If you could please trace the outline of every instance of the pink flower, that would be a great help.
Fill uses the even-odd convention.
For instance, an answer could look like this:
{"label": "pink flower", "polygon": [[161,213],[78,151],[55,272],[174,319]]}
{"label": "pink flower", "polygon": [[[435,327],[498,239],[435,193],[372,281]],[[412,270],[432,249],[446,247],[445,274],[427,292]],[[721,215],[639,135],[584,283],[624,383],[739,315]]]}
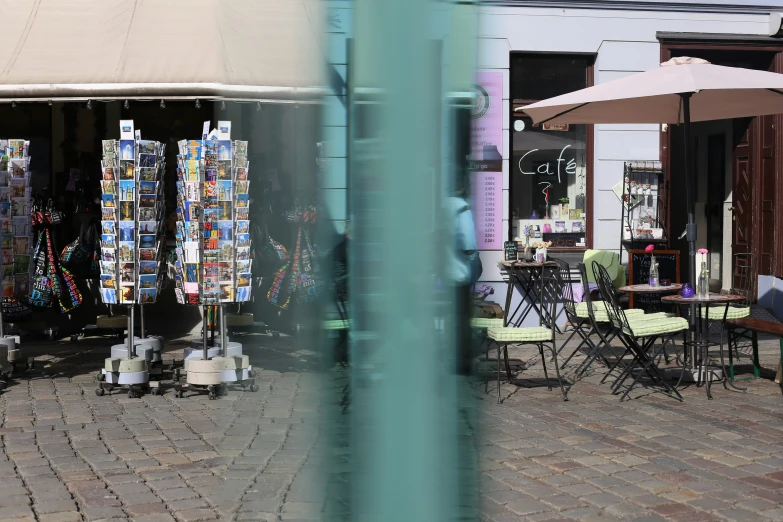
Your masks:
{"label": "pink flower", "polygon": [[654,250],[654,245],[650,244],[645,248],[645,252],[649,254],[651,254]]}
{"label": "pink flower", "polygon": [[703,248],[701,249],[699,249],[698,252],[699,254],[706,255],[708,252],[708,250]]}

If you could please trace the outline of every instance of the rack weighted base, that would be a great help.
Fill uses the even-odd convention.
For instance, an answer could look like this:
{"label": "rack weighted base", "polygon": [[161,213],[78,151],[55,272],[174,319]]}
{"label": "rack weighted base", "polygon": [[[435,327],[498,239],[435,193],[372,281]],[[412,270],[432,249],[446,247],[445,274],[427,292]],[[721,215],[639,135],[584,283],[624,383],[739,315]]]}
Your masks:
{"label": "rack weighted base", "polygon": [[[96,390],[96,395],[101,396],[107,391],[111,392],[116,388],[127,388],[129,398],[138,398],[140,390],[147,390],[154,394],[158,394],[160,390],[157,385],[150,386],[149,364],[146,358],[136,357],[132,359],[113,357],[106,359],[104,367],[98,376],[99,386]],[[125,349],[127,354],[126,345],[121,345]]]}

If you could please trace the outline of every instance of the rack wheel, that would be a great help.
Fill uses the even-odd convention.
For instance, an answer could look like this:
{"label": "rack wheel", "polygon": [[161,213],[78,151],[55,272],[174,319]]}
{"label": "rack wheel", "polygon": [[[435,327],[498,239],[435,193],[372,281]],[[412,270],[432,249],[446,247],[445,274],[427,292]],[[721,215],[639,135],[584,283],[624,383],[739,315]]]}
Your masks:
{"label": "rack wheel", "polygon": [[185,393],[181,390],[177,390],[179,391],[176,391],[176,397],[179,398],[183,398],[184,394]]}
{"label": "rack wheel", "polygon": [[251,378],[253,378],[257,377],[257,372],[254,370],[252,370],[248,372],[248,376]]}
{"label": "rack wheel", "polygon": [[71,335],[70,340],[70,342],[75,343],[78,341],[79,336],[77,335]]}
{"label": "rack wheel", "polygon": [[250,391],[253,392],[257,392],[259,390],[259,386],[255,384],[252,384],[250,387]]}
{"label": "rack wheel", "polygon": [[105,392],[104,388],[98,388],[95,390],[95,394],[98,396],[102,396],[106,393]]}
{"label": "rack wheel", "polygon": [[152,387],[150,391],[151,394],[155,396],[161,395],[161,391],[159,387]]}
{"label": "rack wheel", "polygon": [[139,397],[139,395],[135,388],[131,386],[128,391],[128,398],[134,399]]}
{"label": "rack wheel", "polygon": [[96,380],[99,381],[105,381],[105,374],[104,376],[103,372],[98,372],[96,375]]}

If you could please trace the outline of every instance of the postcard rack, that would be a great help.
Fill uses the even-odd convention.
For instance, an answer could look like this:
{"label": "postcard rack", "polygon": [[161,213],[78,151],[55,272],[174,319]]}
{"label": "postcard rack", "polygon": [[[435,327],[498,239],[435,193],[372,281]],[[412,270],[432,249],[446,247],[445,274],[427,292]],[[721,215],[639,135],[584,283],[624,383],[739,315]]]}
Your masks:
{"label": "postcard rack", "polygon": [[[31,189],[30,184],[30,142],[23,139],[0,139],[0,222],[2,265],[0,269],[2,273],[2,298],[25,298],[30,291],[32,236],[30,213]],[[0,374],[10,375],[22,358],[19,335],[5,335],[2,311],[0,306]],[[27,368],[32,367],[32,362],[27,362]]]}
{"label": "postcard rack", "polygon": [[[209,132],[210,122],[205,122],[201,140],[184,140],[179,142],[176,223],[175,295],[179,303],[202,307],[203,321],[202,340],[185,350],[186,383],[178,383],[176,389],[180,397],[189,389],[208,392],[211,400],[221,394],[227,384],[235,383],[255,391],[254,373],[240,343],[230,342],[227,337],[224,304],[250,301],[251,292],[251,275],[249,211],[248,141],[231,141],[231,122],[220,121],[217,128]],[[209,307],[218,312],[220,333],[217,338],[208,334]]]}
{"label": "postcard rack", "polygon": [[667,208],[666,172],[660,161],[634,161],[624,163],[622,187],[621,198],[622,203],[621,234],[621,256],[624,249],[628,250],[642,248],[649,244],[653,244],[660,248],[668,243],[667,230],[665,221]]}
{"label": "postcard rack", "polygon": [[102,162],[101,281],[101,300],[108,305],[128,305],[127,327],[128,335],[124,343],[112,346],[111,355],[98,377],[99,385],[95,392],[99,396],[118,387],[127,388],[129,397],[137,397],[140,389],[150,389],[153,394],[158,392],[157,386],[150,387],[150,371],[153,364],[161,362],[162,338],[155,336],[147,337],[144,331],[141,338],[135,336],[135,307],[140,304],[143,324],[143,306],[156,302],[160,290],[163,261],[162,238],[164,213],[163,181],[165,145],[159,142],[141,139],[140,131],[134,131],[133,120],[121,120],[120,125],[120,140],[102,140],[103,158]]}

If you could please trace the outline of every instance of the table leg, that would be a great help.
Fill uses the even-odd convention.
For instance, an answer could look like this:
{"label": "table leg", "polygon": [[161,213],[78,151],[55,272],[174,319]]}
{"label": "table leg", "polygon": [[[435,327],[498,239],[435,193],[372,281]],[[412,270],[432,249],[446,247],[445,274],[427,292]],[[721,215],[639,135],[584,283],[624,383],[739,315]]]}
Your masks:
{"label": "table leg", "polygon": [[508,270],[509,278],[504,313],[504,326],[508,326],[510,318],[510,309],[511,301],[515,284],[515,279],[514,272],[513,268]]}
{"label": "table leg", "polygon": [[752,335],[753,362],[754,370],[754,377],[758,379],[760,376],[760,365],[758,353],[758,345],[757,332],[753,330]]}

